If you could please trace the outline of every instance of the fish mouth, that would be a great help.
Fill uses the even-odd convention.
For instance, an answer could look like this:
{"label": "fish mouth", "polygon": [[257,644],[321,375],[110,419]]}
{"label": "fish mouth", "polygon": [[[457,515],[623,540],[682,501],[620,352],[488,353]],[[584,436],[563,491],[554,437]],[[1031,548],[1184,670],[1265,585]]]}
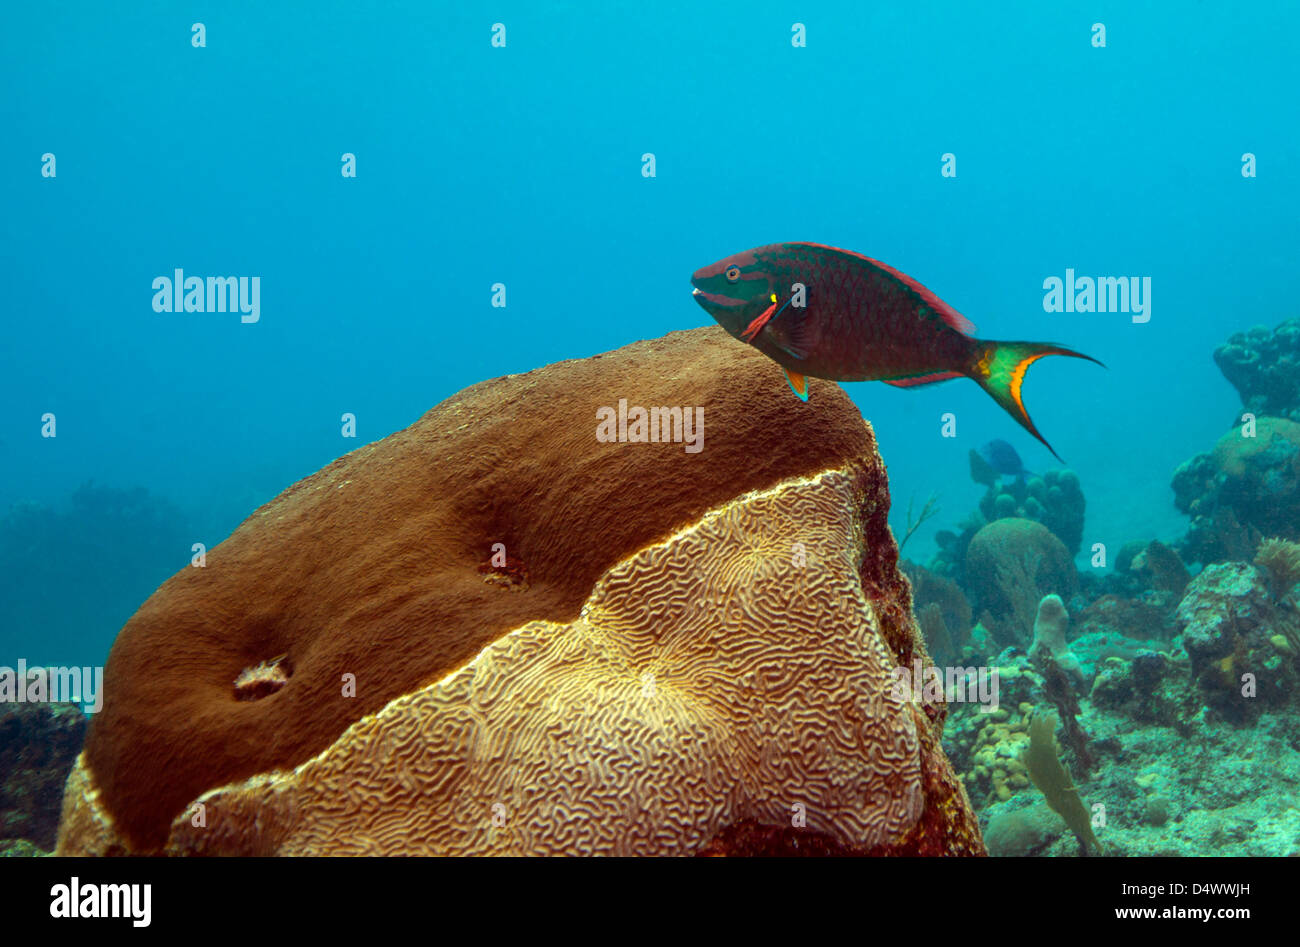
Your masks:
{"label": "fish mouth", "polygon": [[697,287],[693,287],[692,296],[702,305],[709,304],[723,308],[739,308],[747,304],[743,300],[720,294],[706,292]]}

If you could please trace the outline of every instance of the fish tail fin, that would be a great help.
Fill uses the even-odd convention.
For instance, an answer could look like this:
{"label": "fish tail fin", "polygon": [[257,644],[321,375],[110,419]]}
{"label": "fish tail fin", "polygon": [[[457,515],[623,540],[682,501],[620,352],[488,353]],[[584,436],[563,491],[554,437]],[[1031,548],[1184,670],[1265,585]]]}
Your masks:
{"label": "fish tail fin", "polygon": [[1057,460],[1061,458],[1036,428],[1024,405],[1021,393],[1024,377],[1029,366],[1038,359],[1050,355],[1061,355],[1085,359],[1101,364],[1097,359],[1058,345],[1042,343],[981,341],[975,348],[971,365],[966,373],[974,380],[1027,431],[1047,447]]}

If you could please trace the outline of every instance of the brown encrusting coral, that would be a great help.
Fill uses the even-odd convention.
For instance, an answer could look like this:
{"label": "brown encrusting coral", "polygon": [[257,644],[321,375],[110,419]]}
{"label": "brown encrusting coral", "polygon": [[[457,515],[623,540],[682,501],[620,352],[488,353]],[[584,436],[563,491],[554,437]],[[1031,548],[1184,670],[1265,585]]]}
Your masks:
{"label": "brown encrusting coral", "polygon": [[[119,851],[187,853],[758,853],[785,850],[792,830],[848,854],[983,854],[977,822],[940,746],[944,705],[891,695],[890,669],[927,658],[887,524],[888,483],[869,428],[840,388],[824,384],[807,405],[789,397],[779,368],[715,328],[675,334],[588,359],[482,383],[448,399],[411,427],[338,460],[262,508],[208,555],[207,567],[177,574],[146,603],[118,637],[106,670],[106,704],[67,788],[59,850],[65,854]],[[686,453],[680,443],[604,443],[596,439],[598,409],[630,404],[702,406],[708,425],[704,451]],[[229,684],[239,673],[284,654],[292,669],[279,689],[256,700],[237,700]],[[505,595],[479,568],[495,542],[527,567],[527,587]]]}

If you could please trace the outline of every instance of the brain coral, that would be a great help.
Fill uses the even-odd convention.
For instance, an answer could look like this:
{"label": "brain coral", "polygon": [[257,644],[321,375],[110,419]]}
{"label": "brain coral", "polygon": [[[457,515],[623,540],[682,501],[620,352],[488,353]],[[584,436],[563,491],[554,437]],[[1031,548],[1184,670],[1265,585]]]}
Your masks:
{"label": "brain coral", "polygon": [[[206,569],[188,569],[167,582],[122,630],[106,669],[106,703],[67,787],[59,844],[61,853],[162,852],[175,854],[676,853],[808,850],[838,853],[983,853],[977,822],[940,746],[944,706],[893,696],[889,669],[925,657],[887,524],[888,486],[869,429],[838,386],[816,386],[808,406],[788,396],[779,369],[716,329],[697,330],[477,385],[447,400],[410,428],[340,459],[265,506],[209,554]],[[681,444],[601,443],[595,436],[598,407],[631,404],[703,406],[709,435],[703,452],[685,453]],[[286,682],[254,699],[239,699],[232,684],[247,669],[278,660]],[[523,584],[486,581],[481,568],[499,541]],[[343,675],[355,675],[356,696],[346,696]]]}
{"label": "brain coral", "polygon": [[1068,597],[1077,589],[1078,576],[1068,551],[1059,539],[1041,524],[1028,519],[1009,517],[988,524],[977,533],[967,549],[965,572],[968,591],[972,592],[980,608],[987,609],[996,620],[1005,626],[1004,642],[1027,645],[1031,642],[1034,621],[1039,602],[1047,593]]}

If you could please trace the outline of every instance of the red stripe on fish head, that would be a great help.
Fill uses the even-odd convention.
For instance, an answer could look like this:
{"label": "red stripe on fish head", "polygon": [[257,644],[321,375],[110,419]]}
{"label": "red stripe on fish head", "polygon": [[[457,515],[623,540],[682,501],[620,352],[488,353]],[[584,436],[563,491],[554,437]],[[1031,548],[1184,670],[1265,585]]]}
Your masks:
{"label": "red stripe on fish head", "polygon": [[739,337],[746,325],[764,308],[770,304],[772,279],[761,253],[766,247],[734,254],[696,271],[691,278],[696,301],[730,333]]}
{"label": "red stripe on fish head", "polygon": [[704,267],[696,271],[691,278],[693,284],[714,278],[725,273],[730,268],[734,266],[740,269],[743,273],[757,262],[754,250],[748,250],[727,257],[713,264]]}

